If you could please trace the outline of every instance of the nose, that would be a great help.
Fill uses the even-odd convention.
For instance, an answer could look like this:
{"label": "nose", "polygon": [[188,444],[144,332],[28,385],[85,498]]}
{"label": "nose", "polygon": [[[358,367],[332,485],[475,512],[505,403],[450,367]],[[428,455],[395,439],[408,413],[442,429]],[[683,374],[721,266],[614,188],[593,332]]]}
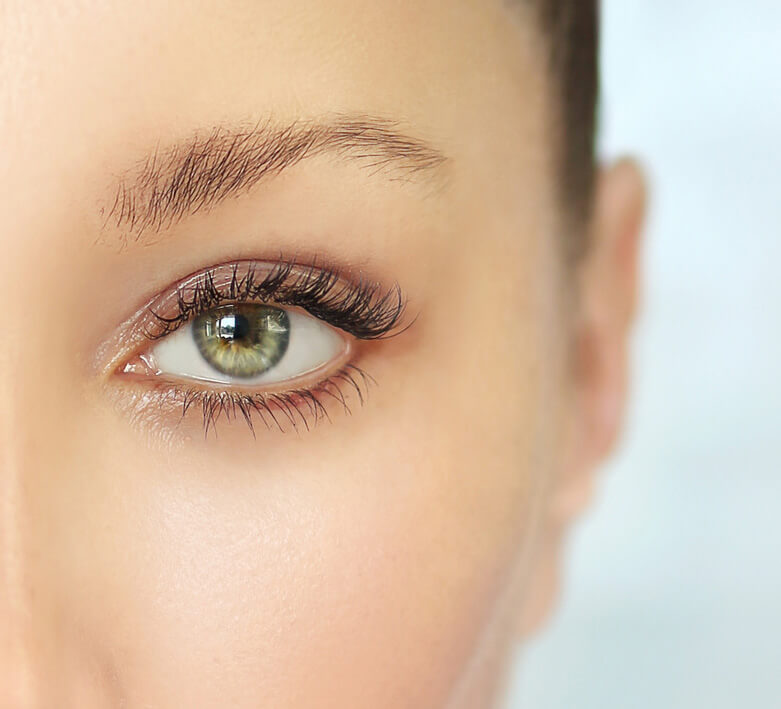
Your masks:
{"label": "nose", "polygon": [[27,519],[24,501],[25,496],[20,438],[15,412],[20,393],[18,385],[11,376],[18,353],[13,337],[4,337],[0,353],[0,459],[0,706],[13,709],[33,707],[37,705],[34,660],[35,653],[32,648],[34,607],[34,596],[30,577]]}
{"label": "nose", "polygon": [[82,570],[74,571],[72,559],[88,540],[71,531],[83,507],[82,492],[71,484],[78,469],[89,464],[73,448],[75,424],[71,425],[67,413],[75,407],[73,392],[65,392],[62,373],[55,368],[58,355],[47,324],[52,300],[19,302],[17,274],[4,273],[4,264],[0,264],[0,415],[0,709],[103,709],[120,705],[112,696],[111,671],[85,617],[87,606],[79,600],[90,564],[88,552]]}

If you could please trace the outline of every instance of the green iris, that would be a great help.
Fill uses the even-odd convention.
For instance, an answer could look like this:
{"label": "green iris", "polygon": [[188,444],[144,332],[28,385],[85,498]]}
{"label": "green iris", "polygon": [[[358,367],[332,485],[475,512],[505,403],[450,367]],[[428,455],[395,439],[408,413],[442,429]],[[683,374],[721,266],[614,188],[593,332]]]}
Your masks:
{"label": "green iris", "polygon": [[269,370],[281,360],[288,347],[290,335],[290,325],[287,313],[283,310],[272,306],[255,304],[232,304],[215,308],[197,317],[192,324],[193,337],[201,354],[210,365],[225,375],[241,378],[253,378]]}

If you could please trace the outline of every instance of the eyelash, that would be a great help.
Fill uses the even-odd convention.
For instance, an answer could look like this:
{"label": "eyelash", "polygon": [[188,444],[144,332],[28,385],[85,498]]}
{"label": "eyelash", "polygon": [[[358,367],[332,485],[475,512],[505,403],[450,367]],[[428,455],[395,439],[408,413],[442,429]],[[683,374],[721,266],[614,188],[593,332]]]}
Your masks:
{"label": "eyelash", "polygon": [[399,334],[404,330],[395,331],[406,310],[406,301],[397,283],[385,291],[380,284],[360,279],[356,284],[345,281],[339,270],[329,267],[306,266],[302,268],[292,261],[281,261],[273,265],[268,273],[258,274],[255,264],[248,265],[245,273],[241,274],[241,264],[232,264],[230,281],[223,285],[217,285],[215,268],[209,269],[200,275],[194,284],[178,288],[176,294],[176,314],[167,317],[151,309],[158,330],[145,331],[146,337],[151,340],[161,339],[199,315],[224,303],[233,302],[265,302],[301,308],[313,316],[361,340],[376,340]]}
{"label": "eyelash", "polygon": [[[151,341],[161,340],[205,312],[226,303],[259,302],[300,308],[319,319],[359,340],[380,340],[396,336],[411,326],[411,322],[399,328],[406,311],[406,299],[397,283],[386,289],[361,277],[356,281],[349,280],[335,267],[301,266],[294,261],[281,259],[261,272],[253,262],[241,262],[230,265],[227,278],[217,279],[227,266],[216,266],[178,286],[173,296],[174,304],[168,315],[149,307],[152,323],[144,331],[144,337]],[[162,385],[165,389],[161,402],[178,405],[182,421],[193,406],[200,409],[205,437],[213,430],[220,419],[228,421],[243,420],[255,437],[255,417],[267,428],[285,432],[287,423],[296,432],[302,424],[306,431],[323,420],[331,421],[327,409],[329,402],[339,404],[345,413],[352,414],[347,397],[354,391],[362,407],[370,387],[377,381],[357,365],[346,363],[339,370],[312,386],[274,392],[206,389],[179,383]]]}
{"label": "eyelash", "polygon": [[285,433],[284,422],[290,423],[294,431],[299,431],[299,418],[306,431],[324,419],[331,422],[324,399],[329,398],[339,404],[348,416],[352,413],[343,387],[356,391],[361,407],[364,403],[369,385],[376,385],[376,380],[362,369],[349,363],[338,371],[312,387],[295,389],[287,392],[249,394],[232,391],[217,391],[175,386],[170,392],[181,404],[181,416],[182,420],[194,405],[201,408],[204,433],[207,437],[210,430],[215,430],[217,422],[223,417],[229,422],[241,419],[246,423],[251,432],[255,436],[254,414],[268,430],[275,428]]}

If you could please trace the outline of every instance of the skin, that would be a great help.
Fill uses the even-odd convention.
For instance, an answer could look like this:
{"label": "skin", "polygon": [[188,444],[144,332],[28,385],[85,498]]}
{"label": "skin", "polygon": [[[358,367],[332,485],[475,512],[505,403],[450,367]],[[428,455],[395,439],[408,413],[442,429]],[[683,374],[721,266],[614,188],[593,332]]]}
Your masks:
{"label": "skin", "polygon": [[[544,42],[530,18],[483,0],[224,2],[77,2],[66,4],[7,0],[0,4],[0,127],[4,137],[0,168],[0,298],[4,303],[0,373],[0,702],[5,707],[486,707],[496,700],[512,646],[540,622],[551,597],[557,549],[564,529],[588,498],[592,470],[611,448],[618,429],[624,393],[626,340],[634,308],[637,245],[644,191],[637,168],[626,161],[601,172],[588,258],[576,269],[563,265],[558,249],[566,223],[557,188],[554,91],[544,68]],[[399,337],[362,345],[359,364],[378,381],[349,417],[338,406],[310,432],[282,432],[222,421],[217,436],[204,436],[197,415],[178,426],[158,415],[142,384],[127,382],[103,365],[125,355],[115,335],[139,307],[191,272],[236,259],[270,259],[291,252],[323,258],[403,288],[417,321]],[[220,123],[334,115],[340,111],[389,117],[448,156],[437,182],[391,180],[353,162],[319,156],[143,240],[103,219],[117,178],[151,146],[177,141]]]}

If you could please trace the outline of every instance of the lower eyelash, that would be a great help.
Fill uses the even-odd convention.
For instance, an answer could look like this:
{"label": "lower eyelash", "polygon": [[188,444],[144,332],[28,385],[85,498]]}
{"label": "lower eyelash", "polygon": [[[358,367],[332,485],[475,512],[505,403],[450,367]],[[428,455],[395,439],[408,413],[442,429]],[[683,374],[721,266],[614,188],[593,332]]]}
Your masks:
{"label": "lower eyelash", "polygon": [[211,430],[216,432],[216,425],[221,420],[228,422],[243,420],[255,437],[255,424],[259,421],[268,429],[276,429],[282,432],[309,430],[323,420],[330,421],[328,406],[338,404],[347,415],[352,413],[348,399],[352,394],[356,395],[361,406],[365,403],[369,387],[376,384],[376,380],[356,365],[348,364],[313,387],[287,391],[250,393],[228,390],[213,390],[187,387],[178,384],[169,387],[164,403],[169,405],[177,403],[181,411],[180,422],[195,410],[200,410],[205,438]]}

